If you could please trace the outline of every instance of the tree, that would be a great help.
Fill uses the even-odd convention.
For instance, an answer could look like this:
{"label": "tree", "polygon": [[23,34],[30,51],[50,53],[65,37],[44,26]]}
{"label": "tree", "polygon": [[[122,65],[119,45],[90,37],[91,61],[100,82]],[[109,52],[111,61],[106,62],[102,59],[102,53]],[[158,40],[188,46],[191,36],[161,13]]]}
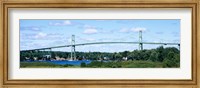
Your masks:
{"label": "tree", "polygon": [[57,57],[56,56],[55,52],[51,52],[51,57],[53,58]]}
{"label": "tree", "polygon": [[149,60],[151,54],[151,50],[145,50],[143,56],[144,60]]}
{"label": "tree", "polygon": [[129,61],[130,60],[134,60],[134,53],[129,53],[127,57]]}
{"label": "tree", "polygon": [[129,52],[130,51],[124,51],[123,53],[122,51],[122,56],[125,57],[127,57]]}
{"label": "tree", "polygon": [[163,64],[164,62],[163,66],[164,64],[164,67],[177,67],[179,65],[176,61],[176,58],[174,52],[170,51],[167,56],[164,60]]}
{"label": "tree", "polygon": [[140,54],[138,50],[136,50],[131,53],[135,53],[134,54],[133,58],[136,60],[139,60],[140,58]]}
{"label": "tree", "polygon": [[156,51],[152,51],[152,53],[150,55],[149,59],[154,62],[157,61],[158,57],[158,53]]}
{"label": "tree", "polygon": [[122,59],[122,55],[120,53],[116,53],[118,54],[115,54],[115,58],[119,61],[123,60]]}
{"label": "tree", "polygon": [[157,48],[158,56],[158,57],[157,61],[162,62],[164,59],[164,50],[163,46],[161,46]]}
{"label": "tree", "polygon": [[81,63],[81,67],[86,67],[86,63],[82,62]]}

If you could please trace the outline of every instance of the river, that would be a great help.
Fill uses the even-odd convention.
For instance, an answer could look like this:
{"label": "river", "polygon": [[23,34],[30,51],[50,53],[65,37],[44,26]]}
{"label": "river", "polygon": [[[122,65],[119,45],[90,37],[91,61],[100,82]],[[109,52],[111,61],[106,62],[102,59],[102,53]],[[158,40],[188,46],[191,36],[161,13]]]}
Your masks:
{"label": "river", "polygon": [[67,61],[24,61],[27,62],[47,62],[61,65],[67,65],[65,64],[75,65],[79,65],[83,62],[87,64],[91,63],[93,61],[89,60],[83,60],[73,61],[69,61],[65,60]]}

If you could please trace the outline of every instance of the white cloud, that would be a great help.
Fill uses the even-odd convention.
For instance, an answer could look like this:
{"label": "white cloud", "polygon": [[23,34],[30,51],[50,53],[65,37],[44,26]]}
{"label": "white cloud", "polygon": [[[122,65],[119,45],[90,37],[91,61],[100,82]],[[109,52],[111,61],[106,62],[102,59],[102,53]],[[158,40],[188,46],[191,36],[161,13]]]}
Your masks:
{"label": "white cloud", "polygon": [[71,21],[67,20],[60,22],[53,22],[55,23],[50,22],[49,25],[56,26],[63,26],[72,25]]}
{"label": "white cloud", "polygon": [[86,24],[82,27],[87,28],[95,28],[89,25]]}
{"label": "white cloud", "polygon": [[58,40],[59,38],[59,40],[64,38],[65,39],[64,35],[60,33],[47,33],[43,32],[31,33],[24,33],[24,32],[20,34],[20,39],[25,40],[53,40],[51,41],[56,40]]}
{"label": "white cloud", "polygon": [[146,28],[140,27],[136,27],[129,29],[123,28],[118,32],[126,33],[131,32],[135,32],[144,31],[142,32],[146,31]]}
{"label": "white cloud", "polygon": [[48,35],[45,33],[39,32],[41,33],[36,34],[35,37],[37,39],[44,38]]}
{"label": "white cloud", "polygon": [[86,24],[82,26],[84,27],[82,28],[87,29],[98,29],[96,27],[89,25]]}
{"label": "white cloud", "polygon": [[83,33],[86,34],[94,34],[98,33],[98,30],[93,28],[89,29],[85,29]]}
{"label": "white cloud", "polygon": [[131,31],[136,32],[142,31],[146,31],[146,28],[140,27],[137,27],[130,29]]}
{"label": "white cloud", "polygon": [[34,41],[35,42],[26,42],[25,46],[22,42],[20,45],[20,50],[29,50],[34,49],[47,47],[47,46],[49,43],[44,42],[46,43],[42,43]]}
{"label": "white cloud", "polygon": [[39,31],[40,29],[41,28],[33,27],[32,30]]}
{"label": "white cloud", "polygon": [[20,32],[22,29],[22,31],[26,30],[27,31],[41,31],[42,26],[28,26],[26,27],[20,27]]}

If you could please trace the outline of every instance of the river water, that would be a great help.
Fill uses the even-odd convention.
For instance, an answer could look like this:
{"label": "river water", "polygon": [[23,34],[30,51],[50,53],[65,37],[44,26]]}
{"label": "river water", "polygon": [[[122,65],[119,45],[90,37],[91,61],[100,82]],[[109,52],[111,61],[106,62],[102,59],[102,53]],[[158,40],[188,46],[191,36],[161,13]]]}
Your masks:
{"label": "river water", "polygon": [[81,60],[77,61],[24,61],[27,62],[47,62],[60,65],[64,65],[68,64],[73,65],[79,65],[83,62],[87,64],[91,63],[93,61],[89,60]]}

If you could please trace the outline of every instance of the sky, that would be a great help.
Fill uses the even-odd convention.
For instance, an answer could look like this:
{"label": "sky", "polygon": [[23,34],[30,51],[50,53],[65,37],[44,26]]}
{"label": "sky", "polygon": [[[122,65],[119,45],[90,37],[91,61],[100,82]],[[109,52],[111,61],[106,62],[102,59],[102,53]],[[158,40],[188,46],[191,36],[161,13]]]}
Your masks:
{"label": "sky", "polygon": [[[71,36],[75,34],[75,43],[77,44],[81,43],[104,42],[138,42],[139,40],[139,31],[141,30],[142,32],[143,42],[157,42],[161,43],[165,42],[170,43],[180,43],[180,21],[179,19],[151,20],[140,19],[118,20],[82,20],[69,20],[65,19],[59,20],[41,20],[33,19],[35,20],[22,19],[24,20],[20,20],[20,50],[26,50],[42,48],[49,47],[64,45],[70,45],[71,43]],[[102,52],[113,52],[132,51],[140,48],[138,44],[101,44],[99,45],[92,45],[78,46],[76,47],[76,51],[85,52],[95,52],[93,51]],[[65,51],[70,52],[72,48],[68,47],[63,48],[51,49],[54,51]],[[150,49],[159,47],[161,45],[143,45],[144,49]],[[178,47],[176,46],[171,46],[167,45],[163,47]]]}

